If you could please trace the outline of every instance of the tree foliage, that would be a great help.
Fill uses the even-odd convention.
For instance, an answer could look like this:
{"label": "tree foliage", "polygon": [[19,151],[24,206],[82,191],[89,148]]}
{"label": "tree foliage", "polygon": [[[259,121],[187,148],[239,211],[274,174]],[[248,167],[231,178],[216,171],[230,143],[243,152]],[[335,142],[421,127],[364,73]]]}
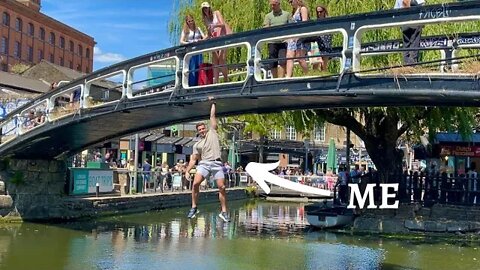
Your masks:
{"label": "tree foliage", "polygon": [[30,68],[30,66],[25,64],[19,63],[20,64],[16,64],[12,66],[11,71],[13,73],[17,74],[21,74],[26,70]]}
{"label": "tree foliage", "polygon": [[[408,141],[415,141],[419,136],[427,133],[432,136],[439,131],[457,131],[466,136],[471,133],[477,112],[477,108],[403,107],[399,108],[391,107],[373,107],[365,108],[330,109],[287,112],[265,115],[248,115],[238,116],[236,120],[246,122],[246,131],[254,131],[266,136],[272,128],[282,128],[286,125],[294,125],[296,129],[308,135],[315,125],[327,122],[349,128],[365,142],[365,146],[370,156],[382,175],[384,180],[388,182],[388,174],[393,171],[401,169],[401,154],[397,149],[399,138]],[[231,26],[234,32],[240,32],[260,28],[263,22],[264,15],[270,12],[269,0],[211,0],[210,3],[215,10],[221,10],[225,19]],[[304,0],[312,15],[315,6],[320,3],[328,8],[330,16],[362,13],[380,10],[392,9],[395,1],[391,0],[336,0],[314,1]],[[176,43],[186,12],[195,16],[198,26],[203,27],[200,17],[200,5],[203,0],[180,0],[178,4],[179,8],[172,16],[170,23],[171,37]],[[429,25],[424,28],[423,35],[454,35],[465,32],[477,32],[480,27],[479,23],[473,22],[442,24]],[[399,64],[401,60],[401,54],[377,56],[362,59],[362,66],[367,68]],[[398,28],[368,31],[362,38],[363,43],[380,40],[399,39],[401,34]],[[439,59],[439,53],[435,51],[423,53],[423,60]],[[448,3],[453,1],[427,0],[428,4]],[[292,10],[287,1],[281,1],[283,10]],[[334,46],[340,44],[341,40],[334,40]],[[230,58],[241,57],[229,55]]]}

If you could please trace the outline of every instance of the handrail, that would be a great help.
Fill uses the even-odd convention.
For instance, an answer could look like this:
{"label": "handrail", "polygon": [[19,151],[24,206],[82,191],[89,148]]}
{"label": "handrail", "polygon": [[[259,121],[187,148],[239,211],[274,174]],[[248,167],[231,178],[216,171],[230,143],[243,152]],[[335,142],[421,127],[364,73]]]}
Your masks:
{"label": "handrail", "polygon": [[[171,56],[183,56],[183,52],[187,53],[193,51],[231,44],[241,40],[259,40],[278,36],[279,32],[283,34],[290,35],[307,32],[302,30],[314,29],[318,31],[323,29],[328,30],[335,26],[341,25],[350,32],[363,21],[371,22],[377,20],[382,20],[391,22],[392,18],[398,22],[405,21],[410,21],[414,19],[422,21],[422,19],[427,18],[432,12],[441,11],[450,17],[456,17],[468,14],[474,15],[479,13],[479,8],[475,1],[462,2],[414,7],[409,9],[376,11],[363,14],[358,14],[327,18],[320,21],[309,20],[309,21],[271,27],[267,29],[259,29],[242,32],[209,40],[204,40],[194,43],[172,47],[147,54],[106,67],[90,74],[72,81],[38,97],[24,106],[34,104],[37,99],[44,99],[49,98],[55,93],[64,89],[73,87],[86,81],[129,67]],[[8,114],[3,120],[7,120],[20,112],[20,107]],[[250,42],[254,51],[255,46],[255,42]]]}

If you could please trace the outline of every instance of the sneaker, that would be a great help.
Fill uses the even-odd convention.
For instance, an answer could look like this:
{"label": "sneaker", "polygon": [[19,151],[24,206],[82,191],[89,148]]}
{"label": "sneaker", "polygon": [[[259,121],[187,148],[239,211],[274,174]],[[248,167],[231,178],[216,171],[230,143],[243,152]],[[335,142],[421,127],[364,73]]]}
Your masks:
{"label": "sneaker", "polygon": [[197,213],[198,215],[199,211],[197,208],[191,208],[188,213],[187,217],[191,219],[195,217],[196,215]]}
{"label": "sneaker", "polygon": [[219,212],[219,217],[225,222],[230,222],[230,217],[229,217],[227,212],[221,212],[220,214]]}

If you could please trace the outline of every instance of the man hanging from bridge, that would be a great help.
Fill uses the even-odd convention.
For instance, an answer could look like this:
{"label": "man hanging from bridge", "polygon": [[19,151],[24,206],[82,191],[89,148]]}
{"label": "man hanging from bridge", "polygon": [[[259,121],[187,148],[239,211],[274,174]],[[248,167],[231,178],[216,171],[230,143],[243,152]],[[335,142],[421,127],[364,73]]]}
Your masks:
{"label": "man hanging from bridge", "polygon": [[[201,139],[193,147],[193,153],[185,172],[189,172],[195,164],[197,160],[200,160],[194,178],[192,192],[192,207],[188,214],[188,218],[194,218],[198,212],[197,205],[200,185],[203,180],[208,179],[210,175],[217,181],[217,185],[219,189],[219,198],[221,206],[221,211],[219,216],[223,221],[228,222],[230,221],[227,211],[226,201],[225,178],[222,167],[220,143],[217,132],[217,122],[215,114],[215,103],[211,104],[210,117],[210,128],[208,131],[206,124],[202,122],[196,125],[197,132]],[[189,181],[190,178],[190,174],[187,173],[186,176]]]}

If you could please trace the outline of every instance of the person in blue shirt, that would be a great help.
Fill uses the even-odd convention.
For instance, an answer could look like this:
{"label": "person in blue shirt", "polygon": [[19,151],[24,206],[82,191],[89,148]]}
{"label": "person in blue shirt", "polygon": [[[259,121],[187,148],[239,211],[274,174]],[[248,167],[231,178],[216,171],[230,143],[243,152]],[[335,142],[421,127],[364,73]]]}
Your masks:
{"label": "person in blue shirt", "polygon": [[148,161],[149,160],[145,160],[143,165],[142,168],[143,173],[144,187],[144,191],[146,191],[148,183],[150,178],[151,166]]}

